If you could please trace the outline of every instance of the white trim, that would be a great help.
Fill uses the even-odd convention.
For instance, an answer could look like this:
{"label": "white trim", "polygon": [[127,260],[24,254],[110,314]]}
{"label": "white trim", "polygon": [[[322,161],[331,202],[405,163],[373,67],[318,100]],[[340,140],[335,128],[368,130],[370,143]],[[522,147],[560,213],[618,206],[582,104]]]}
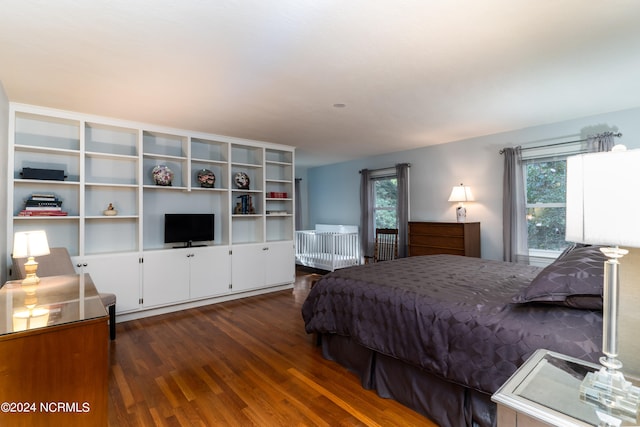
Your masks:
{"label": "white trim", "polygon": [[272,287],[246,291],[231,294],[227,294],[199,300],[192,300],[187,302],[149,308],[144,308],[134,311],[126,312],[122,314],[118,313],[116,319],[117,323],[143,318],[174,312],[181,311],[186,309],[215,304],[238,299],[276,292],[289,289],[293,289],[293,283],[288,284],[278,285]]}
{"label": "white trim", "polygon": [[544,267],[552,263],[563,251],[542,250],[538,249],[529,249],[529,265]]}

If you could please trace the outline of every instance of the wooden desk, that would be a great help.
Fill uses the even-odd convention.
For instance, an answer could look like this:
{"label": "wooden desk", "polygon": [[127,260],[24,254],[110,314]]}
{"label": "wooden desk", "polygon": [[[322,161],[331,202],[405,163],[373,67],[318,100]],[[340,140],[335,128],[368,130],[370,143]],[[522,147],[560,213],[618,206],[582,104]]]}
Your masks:
{"label": "wooden desk", "polygon": [[43,277],[34,289],[23,288],[20,281],[7,282],[0,290],[0,426],[107,426],[108,360],[108,316],[89,274]]}

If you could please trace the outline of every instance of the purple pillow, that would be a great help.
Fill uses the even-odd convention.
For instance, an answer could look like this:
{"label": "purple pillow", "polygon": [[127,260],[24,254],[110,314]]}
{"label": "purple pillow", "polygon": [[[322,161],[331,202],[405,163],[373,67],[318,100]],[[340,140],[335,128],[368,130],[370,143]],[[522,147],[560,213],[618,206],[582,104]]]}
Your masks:
{"label": "purple pillow", "polygon": [[604,262],[608,259],[600,250],[600,246],[578,246],[565,253],[551,264],[543,269],[527,288],[523,289],[518,295],[514,296],[512,301],[516,303],[525,303],[536,302],[552,304],[581,309],[602,310],[602,298],[604,267]]}

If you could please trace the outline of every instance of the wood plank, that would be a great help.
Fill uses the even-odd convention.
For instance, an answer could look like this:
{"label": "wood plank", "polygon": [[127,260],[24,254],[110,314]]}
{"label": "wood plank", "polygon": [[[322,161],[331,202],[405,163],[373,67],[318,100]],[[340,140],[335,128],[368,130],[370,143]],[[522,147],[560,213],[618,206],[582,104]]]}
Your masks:
{"label": "wood plank", "polygon": [[29,403],[28,411],[0,412],[0,426],[39,426],[62,425],[69,426],[104,425],[107,418],[108,398],[106,393],[108,358],[107,350],[108,334],[107,319],[106,314],[104,318],[84,321],[38,329],[22,334],[13,334],[2,337],[0,348],[0,402]]}
{"label": "wood plank", "polygon": [[324,359],[312,336],[306,335],[300,309],[316,274],[300,274],[293,290],[283,291],[117,324],[117,340],[111,344],[109,389],[109,427],[226,425],[237,426],[341,425],[346,426],[372,425],[436,427],[428,419],[392,400],[380,398],[373,391],[362,389],[358,378],[336,363]]}

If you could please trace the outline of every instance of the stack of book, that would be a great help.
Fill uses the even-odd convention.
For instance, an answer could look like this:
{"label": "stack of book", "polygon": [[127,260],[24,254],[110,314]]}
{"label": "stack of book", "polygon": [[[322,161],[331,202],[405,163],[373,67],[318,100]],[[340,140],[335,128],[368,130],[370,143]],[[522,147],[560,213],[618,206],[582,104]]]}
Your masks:
{"label": "stack of book", "polygon": [[62,210],[62,202],[59,198],[52,194],[43,194],[33,193],[25,202],[25,206],[23,210],[19,212],[18,216],[66,216],[69,214]]}
{"label": "stack of book", "polygon": [[286,198],[288,197],[288,193],[286,192],[268,192],[267,195],[268,198]]}

